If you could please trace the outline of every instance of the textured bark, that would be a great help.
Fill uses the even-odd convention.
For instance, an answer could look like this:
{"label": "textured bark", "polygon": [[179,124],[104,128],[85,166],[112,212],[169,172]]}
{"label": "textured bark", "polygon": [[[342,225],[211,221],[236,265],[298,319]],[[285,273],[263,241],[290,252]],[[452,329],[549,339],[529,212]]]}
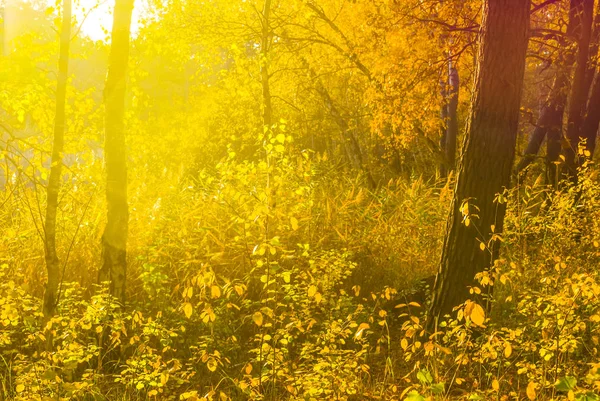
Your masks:
{"label": "textured bark", "polygon": [[124,121],[127,66],[129,57],[129,47],[131,19],[133,8],[133,0],[116,0],[113,20],[112,39],[107,78],[104,92],[105,102],[105,141],[106,175],[107,222],[102,239],[102,264],[99,274],[99,282],[109,281],[111,294],[123,302],[125,301],[126,277],[127,266],[126,253],[128,230],[127,175],[126,152]]}
{"label": "textured bark", "polygon": [[[505,213],[505,205],[495,201],[496,195],[508,187],[515,151],[528,36],[530,0],[487,0],[484,4],[475,86],[461,160],[458,167],[457,181],[446,232],[439,271],[436,279],[428,324],[429,329],[433,329],[438,318],[452,311],[453,307],[459,305],[469,298],[468,286],[477,285],[473,276],[489,267],[497,256],[497,243],[490,243],[491,226],[495,224],[495,232],[501,232]],[[470,216],[470,225],[463,224],[462,205],[469,200],[471,213],[479,216]],[[479,250],[479,241],[492,245],[493,252]]]}
{"label": "textured bark", "polygon": [[578,22],[574,31],[576,36],[578,45],[575,70],[573,77],[569,99],[568,120],[566,134],[569,144],[564,150],[565,162],[567,168],[566,175],[572,178],[576,178],[577,160],[577,151],[580,140],[581,128],[583,121],[587,104],[589,89],[586,85],[586,74],[588,70],[592,23],[593,17],[594,0],[572,0],[572,4],[576,2],[576,6],[572,8],[576,15],[569,18],[575,18]]}
{"label": "textured bark", "polygon": [[58,203],[58,195],[60,187],[60,179],[62,167],[62,156],[64,145],[64,136],[66,121],[65,111],[66,95],[66,90],[68,75],[69,53],[71,29],[71,0],[63,0],[62,23],[60,37],[60,43],[56,97],[53,146],[51,158],[51,167],[47,191],[47,205],[44,224],[45,244],[45,259],[48,276],[44,294],[43,312],[46,319],[54,315],[57,304],[57,300],[60,277],[59,261],[56,248],[56,226]]}

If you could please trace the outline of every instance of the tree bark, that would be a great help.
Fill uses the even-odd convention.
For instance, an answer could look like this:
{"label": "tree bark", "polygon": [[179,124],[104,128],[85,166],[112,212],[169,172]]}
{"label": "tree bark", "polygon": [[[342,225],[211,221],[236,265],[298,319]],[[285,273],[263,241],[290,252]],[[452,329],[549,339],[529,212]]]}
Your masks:
{"label": "tree bark", "polygon": [[577,21],[574,33],[577,38],[578,47],[576,59],[576,65],[572,83],[569,101],[568,116],[568,122],[566,131],[566,135],[569,145],[564,150],[567,177],[576,178],[578,162],[577,153],[580,140],[581,128],[585,113],[589,91],[589,87],[586,87],[586,74],[588,70],[592,22],[593,16],[594,0],[572,0],[572,3],[577,5],[571,9],[576,13],[574,17]]}
{"label": "tree bark", "polygon": [[449,78],[448,107],[448,116],[446,140],[446,145],[444,150],[446,159],[450,170],[454,170],[456,166],[456,156],[458,132],[458,102],[459,80],[458,72],[452,62],[449,62],[449,70],[448,74]]}
{"label": "tree bark", "polygon": [[105,141],[106,175],[107,223],[102,238],[102,264],[99,274],[99,282],[109,281],[110,293],[123,303],[125,299],[127,263],[126,256],[129,217],[127,195],[127,171],[124,121],[127,66],[129,57],[130,26],[133,8],[133,0],[116,0],[113,20],[112,39],[107,78],[104,92],[105,102]]}
{"label": "tree bark", "polygon": [[[528,39],[530,0],[487,0],[484,4],[474,94],[463,147],[462,158],[458,168],[456,187],[450,212],[439,271],[435,282],[433,298],[428,321],[428,329],[434,329],[438,319],[469,298],[469,286],[476,286],[475,275],[489,267],[498,256],[497,241],[492,241],[492,232],[501,233],[505,211],[505,203],[495,201],[496,196],[509,186],[510,176],[515,153],[520,104]],[[484,252],[478,247],[481,240],[488,247]]]}
{"label": "tree bark", "polygon": [[60,277],[59,261],[56,248],[56,227],[58,203],[58,195],[60,187],[60,179],[62,168],[62,156],[64,145],[64,137],[66,121],[65,111],[66,97],[66,90],[68,75],[69,54],[71,29],[71,17],[72,7],[71,0],[63,0],[62,19],[60,38],[55,113],[53,146],[51,158],[51,166],[47,192],[47,203],[44,228],[45,240],[45,259],[48,277],[44,294],[43,307],[44,318],[48,319],[54,315],[57,304],[57,300]]}
{"label": "tree bark", "polygon": [[588,103],[586,115],[582,126],[581,135],[586,141],[586,149],[590,152],[589,157],[592,157],[595,151],[597,134],[600,123],[600,72],[597,72],[592,86],[591,93]]}

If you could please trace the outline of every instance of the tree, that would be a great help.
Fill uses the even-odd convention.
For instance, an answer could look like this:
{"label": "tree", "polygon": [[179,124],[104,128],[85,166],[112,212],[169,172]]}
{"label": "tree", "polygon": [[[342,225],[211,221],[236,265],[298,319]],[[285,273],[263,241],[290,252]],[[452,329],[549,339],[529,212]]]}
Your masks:
{"label": "tree", "polygon": [[56,248],[56,226],[58,202],[58,195],[60,188],[60,179],[62,168],[62,155],[64,147],[64,138],[66,118],[65,114],[66,90],[68,74],[69,52],[71,37],[71,0],[63,0],[63,9],[58,67],[58,76],[57,83],[53,146],[51,160],[51,168],[47,190],[47,203],[44,228],[45,240],[45,259],[48,278],[44,294],[43,311],[46,318],[50,317],[54,314],[57,302],[57,296],[60,280],[59,261]]}
{"label": "tree", "polygon": [[558,54],[554,60],[556,74],[549,92],[541,108],[538,120],[527,145],[522,158],[517,166],[517,172],[522,172],[533,162],[541,147],[542,143],[546,138],[546,182],[553,185],[557,184],[557,165],[561,151],[561,143],[563,124],[563,118],[569,92],[569,87],[571,79],[571,72],[575,59],[575,49],[571,46],[572,42],[570,38],[574,37],[580,23],[577,10],[580,2],[576,0],[571,0],[569,4],[568,21],[565,35],[558,36],[557,41],[560,46]]}
{"label": "tree", "polygon": [[127,65],[129,56],[130,27],[133,8],[133,0],[116,0],[113,20],[112,39],[106,83],[104,92],[105,110],[105,154],[106,176],[107,222],[102,238],[102,265],[99,272],[99,282],[110,282],[110,293],[121,301],[125,300],[126,276],[126,250],[128,231],[127,170],[124,119]]}
{"label": "tree", "polygon": [[[440,267],[435,284],[428,325],[433,329],[438,318],[450,312],[469,297],[469,286],[475,286],[475,275],[490,266],[498,255],[496,232],[501,232],[505,211],[505,204],[496,199],[508,187],[515,153],[521,96],[528,39],[530,2],[526,0],[487,0],[484,4],[474,92],[463,148],[463,155],[458,167],[457,182],[447,226]],[[484,250],[480,249],[479,243],[485,244]]]}
{"label": "tree", "polygon": [[570,16],[570,18],[576,18],[578,22],[574,34],[576,36],[578,45],[575,70],[571,87],[571,91],[569,100],[568,121],[566,132],[566,136],[570,145],[565,148],[565,161],[567,169],[567,175],[571,177],[576,177],[577,159],[577,152],[580,140],[582,126],[588,99],[589,87],[590,82],[586,78],[588,71],[590,48],[591,33],[593,18],[594,0],[574,0],[575,6],[571,8],[576,17]]}

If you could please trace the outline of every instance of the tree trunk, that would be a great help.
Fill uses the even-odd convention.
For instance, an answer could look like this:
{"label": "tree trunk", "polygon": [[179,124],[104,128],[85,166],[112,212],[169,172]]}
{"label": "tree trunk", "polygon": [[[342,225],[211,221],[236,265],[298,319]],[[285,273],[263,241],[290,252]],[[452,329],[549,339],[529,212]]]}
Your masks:
{"label": "tree trunk", "polygon": [[263,102],[263,125],[270,128],[272,124],[272,102],[270,90],[269,59],[270,43],[271,39],[270,26],[270,20],[271,0],[265,0],[263,12],[260,63],[260,67]]}
{"label": "tree trunk", "polygon": [[[537,124],[530,138],[522,158],[517,167],[517,172],[521,172],[532,163],[538,153],[545,138],[547,137],[546,168],[546,183],[556,185],[558,161],[562,147],[561,142],[564,111],[566,106],[572,69],[575,59],[573,52],[569,50],[569,43],[563,40],[561,44],[564,52],[557,58],[557,73],[545,103],[540,112]],[[569,19],[567,30],[567,35],[571,37],[575,35],[580,22],[577,9],[581,0],[570,0]]]}
{"label": "tree trunk", "polygon": [[[436,280],[428,324],[430,330],[435,328],[437,319],[450,312],[469,297],[469,286],[477,285],[473,276],[489,267],[498,256],[497,243],[491,239],[492,232],[501,233],[505,211],[505,204],[495,199],[509,184],[515,151],[528,36],[530,0],[487,0],[484,4],[475,86],[468,125],[463,146],[462,158],[458,168],[456,187],[450,212],[439,271]],[[485,252],[480,249],[480,241],[486,245]]]}
{"label": "tree trunk", "polygon": [[586,149],[590,152],[589,157],[593,156],[596,144],[596,139],[600,121],[600,72],[597,72],[593,83],[590,97],[588,102],[587,113],[582,126],[581,135],[586,141]]}
{"label": "tree trunk", "polygon": [[58,202],[58,195],[60,187],[60,179],[62,167],[62,155],[64,146],[66,90],[68,75],[69,53],[71,29],[71,0],[63,0],[62,23],[60,37],[60,43],[56,97],[53,147],[51,158],[51,167],[47,191],[47,204],[44,227],[45,241],[45,259],[48,277],[44,294],[43,309],[44,317],[48,319],[54,315],[57,304],[57,300],[60,277],[59,261],[56,248],[56,226]]}
{"label": "tree trunk", "polygon": [[[560,153],[560,140],[564,110],[567,98],[567,89],[571,64],[565,65],[561,65],[553,82],[552,87],[546,101],[541,111],[535,128],[530,137],[526,148],[523,153],[523,157],[517,166],[517,172],[521,172],[532,163],[539,151],[545,138],[548,134],[548,144],[549,148],[553,148],[556,140],[558,145],[558,150]],[[549,161],[550,163],[557,159],[552,157]]]}
{"label": "tree trunk", "polygon": [[456,68],[449,61],[449,70],[448,74],[449,76],[448,109],[448,116],[446,140],[446,146],[444,150],[449,170],[454,170],[456,166],[456,154],[458,131],[458,114],[457,116],[458,106],[459,76]]}
{"label": "tree trunk", "polygon": [[567,168],[566,175],[571,178],[576,178],[578,161],[577,153],[580,140],[581,128],[585,113],[589,91],[589,87],[586,87],[586,74],[588,70],[592,22],[593,16],[594,0],[572,0],[572,4],[576,3],[576,6],[571,9],[575,11],[575,18],[577,22],[574,33],[577,38],[578,47],[576,61],[576,65],[570,92],[568,115],[568,121],[566,134],[569,144],[564,150],[565,162]]}
{"label": "tree trunk", "polygon": [[106,175],[107,223],[102,239],[102,266],[99,272],[99,282],[109,281],[110,285],[110,293],[123,302],[125,301],[126,277],[127,264],[126,259],[126,250],[128,231],[127,172],[124,121],[126,82],[126,77],[129,54],[130,27],[133,8],[133,0],[116,0],[113,20],[112,39],[107,78],[104,92],[105,102],[105,141]]}
{"label": "tree trunk", "polygon": [[440,116],[442,122],[440,128],[441,133],[440,142],[440,148],[443,154],[443,163],[441,163],[439,168],[441,178],[447,177],[449,172],[455,169],[456,165],[456,154],[458,131],[458,118],[457,114],[458,104],[459,78],[458,72],[451,61],[449,61],[446,79],[440,83],[441,89],[441,95],[443,99]]}
{"label": "tree trunk", "polygon": [[448,112],[447,91],[447,84],[446,79],[440,80],[440,92],[442,100],[442,104],[440,110],[440,140],[439,145],[440,149],[444,156],[439,166],[439,173],[441,178],[446,178],[448,175],[449,166],[447,164],[447,160],[445,160],[445,152],[447,141]]}

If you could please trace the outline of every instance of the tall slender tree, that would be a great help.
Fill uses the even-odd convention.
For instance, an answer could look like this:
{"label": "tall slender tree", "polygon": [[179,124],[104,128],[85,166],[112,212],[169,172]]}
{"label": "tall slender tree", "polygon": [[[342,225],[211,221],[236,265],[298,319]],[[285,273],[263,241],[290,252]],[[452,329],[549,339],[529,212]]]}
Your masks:
{"label": "tall slender tree", "polygon": [[108,72],[104,91],[105,113],[105,154],[106,176],[107,222],[102,238],[102,265],[99,272],[99,282],[110,282],[110,293],[121,301],[125,300],[127,262],[126,252],[128,229],[127,169],[124,118],[127,68],[129,56],[130,29],[134,0],[116,0],[114,11]]}
{"label": "tall slender tree", "polygon": [[48,277],[44,295],[43,308],[44,316],[48,318],[54,315],[57,302],[57,297],[60,280],[59,260],[56,247],[56,229],[58,202],[58,195],[60,188],[60,179],[62,168],[62,156],[64,145],[64,137],[66,122],[65,108],[66,102],[66,91],[68,75],[69,52],[71,37],[71,20],[72,4],[71,0],[63,0],[59,51],[58,72],[55,113],[53,146],[51,158],[51,167],[47,191],[47,203],[44,228],[45,240],[45,259]]}
{"label": "tall slender tree", "polygon": [[[497,201],[497,195],[508,187],[515,153],[520,104],[528,41],[530,0],[486,0],[484,4],[474,92],[463,148],[462,158],[457,169],[457,181],[448,222],[439,271],[436,279],[428,325],[430,329],[434,328],[438,317],[448,313],[469,298],[469,286],[475,285],[475,275],[490,266],[498,254],[496,242],[492,234],[501,232],[505,211],[505,204]],[[485,250],[480,249],[480,243],[486,244]]]}

